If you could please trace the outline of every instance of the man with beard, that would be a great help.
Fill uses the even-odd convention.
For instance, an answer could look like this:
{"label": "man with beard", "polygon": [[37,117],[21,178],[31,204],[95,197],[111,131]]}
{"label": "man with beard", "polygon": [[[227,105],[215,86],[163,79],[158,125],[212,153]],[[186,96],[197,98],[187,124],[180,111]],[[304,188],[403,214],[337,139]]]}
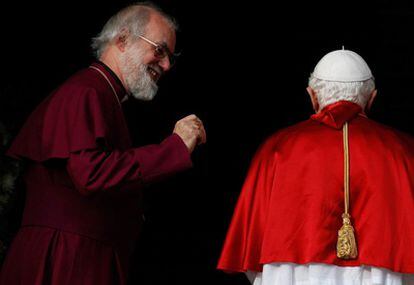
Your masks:
{"label": "man with beard", "polygon": [[31,115],[8,151],[8,155],[28,162],[24,177],[27,187],[27,195],[21,228],[14,240],[2,269],[0,283],[5,285],[68,284],[98,284],[103,285],[126,284],[129,259],[137,237],[142,215],[140,205],[142,188],[147,184],[192,166],[190,155],[196,145],[206,142],[206,135],[201,121],[193,114],[177,122],[172,134],[160,144],[132,148],[121,105],[130,95],[141,100],[151,100],[157,91],[157,80],[173,65],[176,27],[171,18],[151,4],[137,4],[125,8],[112,17],[93,41],[93,46],[99,60],[70,78],[43,102],[37,108]]}
{"label": "man with beard", "polygon": [[370,119],[366,115],[376,95],[374,80],[369,67],[359,55],[349,50],[337,50],[325,55],[316,66],[310,78],[308,90],[315,112],[309,119],[277,132],[264,142],[253,159],[234,213],[218,266],[222,270],[230,272],[246,272],[254,285],[271,285],[275,284],[292,285],[336,285],[349,284],[406,285],[414,283],[414,138]]}

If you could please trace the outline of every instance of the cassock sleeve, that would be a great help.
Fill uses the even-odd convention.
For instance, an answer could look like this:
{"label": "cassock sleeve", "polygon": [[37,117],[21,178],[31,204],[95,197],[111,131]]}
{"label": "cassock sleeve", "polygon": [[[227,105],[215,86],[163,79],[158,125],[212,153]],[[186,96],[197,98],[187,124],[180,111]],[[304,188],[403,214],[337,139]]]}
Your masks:
{"label": "cassock sleeve", "polygon": [[186,169],[192,166],[190,155],[188,150],[184,143],[178,135],[174,134],[166,138],[160,145],[150,145],[137,148],[133,148],[125,151],[115,150],[111,151],[91,150],[84,150],[71,153],[67,162],[67,170],[78,190],[84,194],[89,194],[94,192],[120,188],[121,186],[134,183],[138,187],[144,183],[149,183],[163,178],[172,174]]}
{"label": "cassock sleeve", "polygon": [[265,143],[257,152],[253,159],[243,186],[232,219],[218,264],[217,268],[229,272],[262,271],[262,265],[260,264],[262,241],[263,241],[266,219],[268,211],[268,203],[272,188],[274,178],[275,156],[276,155],[270,143]]}
{"label": "cassock sleeve", "polygon": [[111,189],[117,190],[135,188],[147,182],[151,182],[190,167],[191,163],[189,151],[179,136],[174,134],[165,139],[161,144],[144,146],[139,148],[132,148],[127,127],[122,112],[112,93],[107,87],[99,87],[100,82],[90,81],[83,76],[79,76],[69,80],[41,103],[31,115],[7,152],[9,156],[19,159],[25,159],[41,163],[54,159],[60,159],[65,160],[67,169],[74,183],[81,193],[89,193]]}

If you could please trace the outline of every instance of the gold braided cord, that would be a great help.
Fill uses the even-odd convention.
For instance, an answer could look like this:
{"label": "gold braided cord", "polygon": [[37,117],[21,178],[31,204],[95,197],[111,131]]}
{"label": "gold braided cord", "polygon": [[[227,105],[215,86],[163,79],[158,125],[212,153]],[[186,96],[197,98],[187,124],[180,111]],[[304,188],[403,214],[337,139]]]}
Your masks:
{"label": "gold braided cord", "polygon": [[346,122],[343,127],[343,134],[344,156],[344,199],[345,207],[343,215],[342,213],[343,224],[341,228],[338,232],[337,249],[337,257],[343,259],[352,259],[356,258],[358,254],[356,241],[355,238],[354,229],[351,223],[351,218],[349,214],[349,150],[349,142],[348,127],[348,123]]}
{"label": "gold braided cord", "polygon": [[344,188],[345,194],[344,192],[345,197],[344,198],[345,214],[349,214],[349,153],[348,132],[348,123],[346,122],[343,127],[343,135],[344,155]]}

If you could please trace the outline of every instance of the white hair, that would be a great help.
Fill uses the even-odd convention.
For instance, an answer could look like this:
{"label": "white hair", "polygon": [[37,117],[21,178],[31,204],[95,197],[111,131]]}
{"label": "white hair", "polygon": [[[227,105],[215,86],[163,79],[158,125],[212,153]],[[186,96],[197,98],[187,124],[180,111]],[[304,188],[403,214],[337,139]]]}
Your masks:
{"label": "white hair", "polygon": [[140,35],[144,34],[147,25],[150,19],[151,12],[155,12],[161,15],[166,21],[169,26],[175,31],[179,28],[176,22],[173,18],[166,14],[157,6],[150,2],[143,2],[131,5],[121,10],[110,18],[104,26],[101,32],[96,37],[92,38],[92,42],[91,46],[95,54],[96,58],[100,58],[107,45],[111,42],[124,31],[128,31],[131,36],[136,39]]}
{"label": "white hair", "polygon": [[309,86],[315,91],[319,104],[320,110],[326,106],[339,101],[343,100],[353,102],[359,105],[363,109],[364,109],[370,97],[370,95],[375,89],[375,83],[373,78],[363,81],[347,82],[329,81],[323,80],[316,78],[311,75],[309,79]]}

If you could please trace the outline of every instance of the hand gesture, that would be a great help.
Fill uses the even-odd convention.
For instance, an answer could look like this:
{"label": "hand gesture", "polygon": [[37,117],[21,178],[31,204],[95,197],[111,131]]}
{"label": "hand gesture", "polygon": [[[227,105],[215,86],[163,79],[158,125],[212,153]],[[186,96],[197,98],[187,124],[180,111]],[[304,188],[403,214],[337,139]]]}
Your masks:
{"label": "hand gesture", "polygon": [[192,114],[178,121],[175,126],[173,133],[179,135],[186,145],[190,153],[192,153],[196,145],[202,144],[206,142],[206,133],[202,122],[196,115]]}

